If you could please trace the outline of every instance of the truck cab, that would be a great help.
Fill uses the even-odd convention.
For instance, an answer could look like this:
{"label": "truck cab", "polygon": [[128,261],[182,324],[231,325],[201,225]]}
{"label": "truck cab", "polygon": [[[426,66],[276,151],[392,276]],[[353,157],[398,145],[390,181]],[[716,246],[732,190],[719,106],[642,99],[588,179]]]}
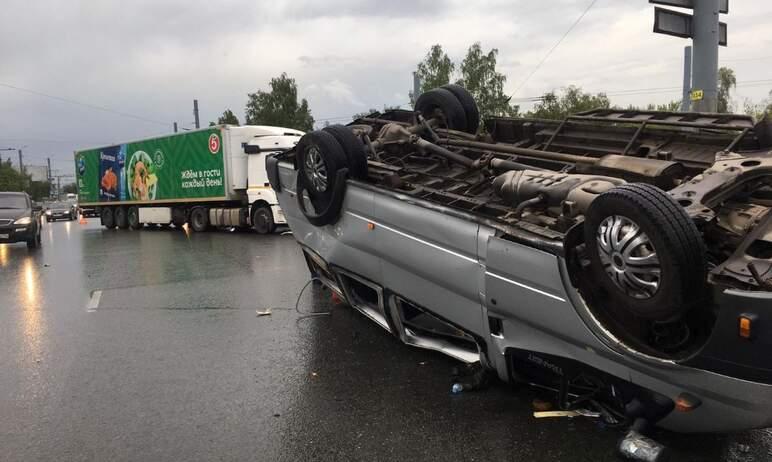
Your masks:
{"label": "truck cab", "polygon": [[284,214],[279,206],[277,197],[270,184],[265,167],[265,158],[269,155],[286,151],[293,148],[305,132],[285,128],[265,126],[249,127],[258,132],[243,144],[244,152],[247,157],[247,197],[250,205],[252,226],[260,233],[270,233],[277,224],[287,224]]}

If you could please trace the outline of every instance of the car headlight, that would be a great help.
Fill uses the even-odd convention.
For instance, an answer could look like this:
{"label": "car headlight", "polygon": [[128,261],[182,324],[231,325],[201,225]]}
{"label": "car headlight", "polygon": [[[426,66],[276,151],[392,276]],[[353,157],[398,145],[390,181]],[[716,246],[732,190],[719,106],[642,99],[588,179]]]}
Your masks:
{"label": "car headlight", "polygon": [[18,219],[13,223],[16,225],[27,225],[31,223],[32,222],[32,218],[28,216],[27,217],[23,217]]}
{"label": "car headlight", "polygon": [[52,215],[52,210],[46,210],[46,215]]}

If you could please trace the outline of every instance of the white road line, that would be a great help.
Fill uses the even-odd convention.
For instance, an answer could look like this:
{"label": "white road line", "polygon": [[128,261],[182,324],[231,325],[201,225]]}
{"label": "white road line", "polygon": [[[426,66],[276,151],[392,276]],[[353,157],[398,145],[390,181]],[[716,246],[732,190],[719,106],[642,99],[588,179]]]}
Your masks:
{"label": "white road line", "polygon": [[92,293],[87,309],[90,312],[96,311],[99,305],[102,293],[102,291],[100,290],[96,290],[92,292]]}

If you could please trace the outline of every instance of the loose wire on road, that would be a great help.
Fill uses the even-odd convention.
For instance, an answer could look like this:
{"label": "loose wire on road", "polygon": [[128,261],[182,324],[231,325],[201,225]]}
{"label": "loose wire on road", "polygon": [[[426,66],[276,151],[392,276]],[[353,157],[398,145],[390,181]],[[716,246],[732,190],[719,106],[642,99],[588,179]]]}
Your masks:
{"label": "loose wire on road", "polygon": [[303,319],[320,316],[331,315],[331,311],[330,310],[322,312],[304,312],[299,309],[299,303],[302,296],[307,287],[314,281],[320,281],[320,279],[316,277],[312,277],[303,287],[298,295],[295,306],[295,311],[302,316],[297,320],[299,321]]}

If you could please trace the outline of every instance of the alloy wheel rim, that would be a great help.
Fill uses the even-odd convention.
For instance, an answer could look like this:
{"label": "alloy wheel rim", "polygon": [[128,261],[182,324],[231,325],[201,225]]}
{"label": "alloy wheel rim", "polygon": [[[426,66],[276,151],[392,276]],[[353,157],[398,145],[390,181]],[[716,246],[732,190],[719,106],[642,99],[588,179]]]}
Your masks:
{"label": "alloy wheel rim", "polygon": [[603,220],[597,230],[597,245],[601,262],[606,273],[616,286],[630,297],[641,300],[648,299],[654,296],[658,290],[661,282],[661,264],[655,248],[650,239],[635,222],[626,217],[619,215],[612,215]]}
{"label": "alloy wheel rim", "polygon": [[315,189],[319,192],[325,192],[328,186],[328,176],[327,167],[317,146],[310,146],[306,153],[305,164],[309,179]]}

